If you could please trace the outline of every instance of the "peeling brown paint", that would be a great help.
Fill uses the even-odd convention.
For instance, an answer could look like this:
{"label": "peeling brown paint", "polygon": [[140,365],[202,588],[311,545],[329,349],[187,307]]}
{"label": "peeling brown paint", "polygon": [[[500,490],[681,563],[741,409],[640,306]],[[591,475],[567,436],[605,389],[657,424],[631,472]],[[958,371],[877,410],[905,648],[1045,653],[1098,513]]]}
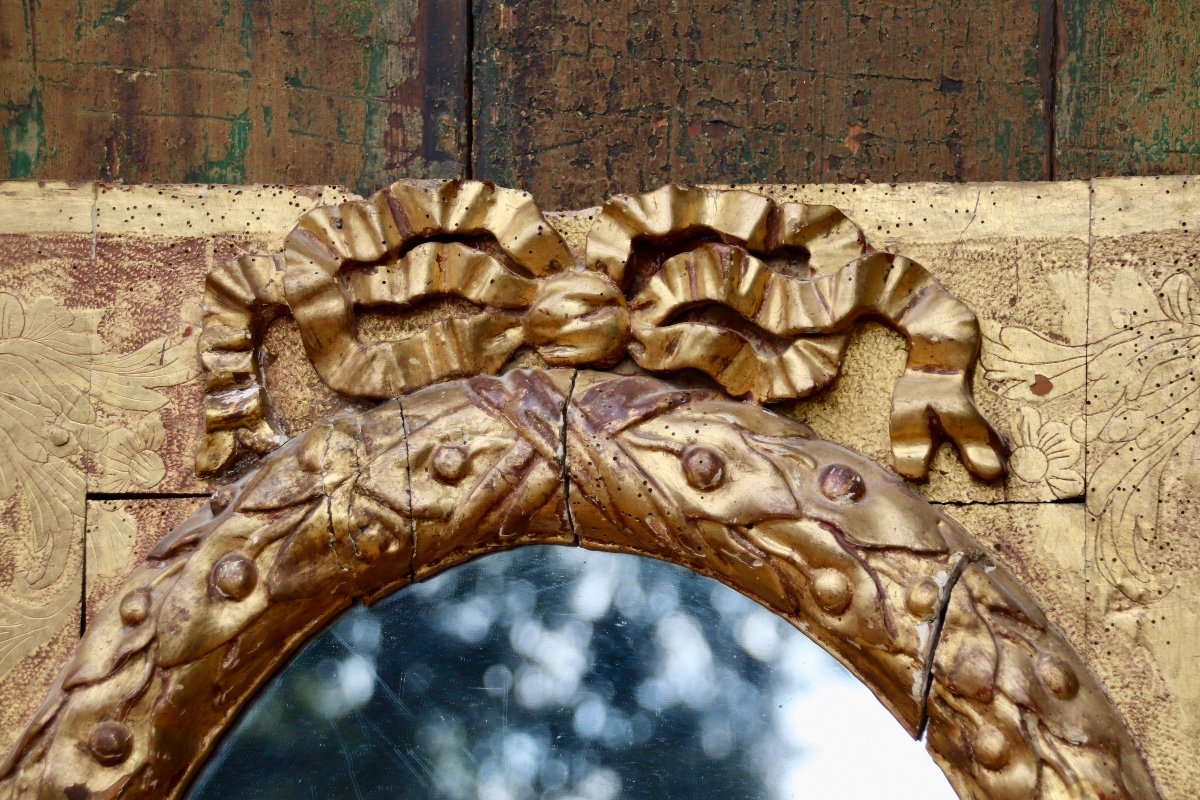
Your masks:
{"label": "peeling brown paint", "polygon": [[874,137],[864,126],[857,124],[853,124],[849,126],[844,142],[846,146],[852,154],[857,154],[867,141]]}

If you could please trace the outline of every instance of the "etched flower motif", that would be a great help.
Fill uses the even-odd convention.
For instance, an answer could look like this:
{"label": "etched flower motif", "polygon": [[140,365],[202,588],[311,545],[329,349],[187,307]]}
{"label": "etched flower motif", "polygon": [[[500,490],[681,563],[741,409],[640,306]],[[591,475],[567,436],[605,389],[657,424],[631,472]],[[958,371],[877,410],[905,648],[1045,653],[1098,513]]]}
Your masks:
{"label": "etched flower motif", "polygon": [[[1022,327],[1005,327],[983,357],[987,380],[999,385],[1004,396],[1034,403],[1052,401],[1075,392],[1086,392],[1085,420],[1075,420],[1076,441],[1086,439],[1094,456],[1086,490],[1086,511],[1098,518],[1094,562],[1101,575],[1133,602],[1141,603],[1165,596],[1175,580],[1164,562],[1170,549],[1146,546],[1148,531],[1157,526],[1167,467],[1200,430],[1200,286],[1191,274],[1179,271],[1157,285],[1134,269],[1118,269],[1106,290],[1092,292],[1090,306],[1109,311],[1107,325],[1089,330],[1089,344],[1059,342]],[[1029,463],[1013,463],[1022,480],[1039,473],[1041,460],[1028,451],[1021,456]]]}
{"label": "etched flower motif", "polygon": [[1084,484],[1081,474],[1072,467],[1081,459],[1082,447],[1071,435],[1067,425],[1058,421],[1043,422],[1039,410],[1023,406],[1013,441],[1014,446],[1009,463],[1011,472],[1017,479],[1030,484],[1047,484],[1056,498],[1079,496],[1083,492]]}
{"label": "etched flower motif", "polygon": [[99,454],[98,463],[103,473],[98,482],[98,489],[103,492],[123,492],[149,489],[161,481],[165,473],[165,465],[157,451],[163,444],[165,437],[164,427],[158,414],[145,415],[134,428],[117,428],[108,432],[107,447]]}

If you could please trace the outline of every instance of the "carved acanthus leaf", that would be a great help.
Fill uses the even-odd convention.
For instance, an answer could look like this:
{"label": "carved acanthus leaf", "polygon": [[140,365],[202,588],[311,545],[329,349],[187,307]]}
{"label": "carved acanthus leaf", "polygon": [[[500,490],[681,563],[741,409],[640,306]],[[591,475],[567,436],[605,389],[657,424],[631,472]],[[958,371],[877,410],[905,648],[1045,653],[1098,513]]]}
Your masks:
{"label": "carved acanthus leaf", "polygon": [[65,579],[72,543],[83,540],[84,498],[90,471],[84,457],[103,468],[95,488],[135,485],[142,490],[159,483],[164,467],[156,451],[162,444],[162,425],[156,414],[110,431],[98,413],[151,412],[168,402],[159,389],[185,381],[194,374],[192,341],[156,339],[129,353],[113,353],[98,332],[102,311],[62,309],[46,297],[28,303],[12,294],[0,293],[0,440],[5,456],[0,462],[0,499],[13,508],[21,540],[15,543],[18,568],[0,600],[0,675],[62,628],[79,598],[78,584]]}

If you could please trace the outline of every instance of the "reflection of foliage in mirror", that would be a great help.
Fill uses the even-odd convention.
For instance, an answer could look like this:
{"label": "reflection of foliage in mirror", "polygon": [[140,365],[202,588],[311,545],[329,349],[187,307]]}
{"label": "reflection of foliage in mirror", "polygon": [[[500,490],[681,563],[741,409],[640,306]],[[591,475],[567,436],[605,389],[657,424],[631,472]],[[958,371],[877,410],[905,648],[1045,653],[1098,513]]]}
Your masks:
{"label": "reflection of foliage in mirror", "polygon": [[[373,609],[354,608],[314,641],[265,690],[218,749],[190,791],[191,800],[232,797],[266,800],[302,797],[547,799],[869,797],[953,798],[953,792],[919,743],[913,743],[870,693],[802,634],[733,590],[678,567],[637,557],[542,546],[495,554],[406,589]],[[871,769],[855,768],[868,753]]]}

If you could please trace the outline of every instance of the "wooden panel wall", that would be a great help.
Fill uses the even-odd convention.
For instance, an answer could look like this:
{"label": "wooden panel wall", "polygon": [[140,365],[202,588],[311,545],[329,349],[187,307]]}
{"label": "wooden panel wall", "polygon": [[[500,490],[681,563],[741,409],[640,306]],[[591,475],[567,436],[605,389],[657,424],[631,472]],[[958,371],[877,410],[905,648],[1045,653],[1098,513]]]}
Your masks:
{"label": "wooden panel wall", "polygon": [[335,0],[78,0],[3,0],[0,9],[0,174],[12,178],[96,179],[122,182],[263,183],[301,184],[325,181],[372,188],[396,175],[453,176],[462,172],[466,142],[465,54],[470,32],[462,3],[421,0]]}
{"label": "wooden panel wall", "polygon": [[533,189],[545,207],[586,205],[612,192],[644,189],[668,181],[776,181],[1021,180],[1197,170],[1196,108],[1200,98],[1200,3],[1190,0],[1148,4],[1138,0],[884,0],[610,0],[188,0],[10,0],[0,4],[0,177],[124,181],[337,183],[365,193],[397,177],[442,177],[469,174]]}
{"label": "wooden panel wall", "polygon": [[585,205],[613,192],[647,189],[668,181],[754,182],[1036,179],[1044,177],[1046,137],[1038,73],[1038,7],[1032,0],[937,0],[928,3],[719,0],[624,0],[601,13],[587,0],[528,3],[479,0],[476,4],[474,164],[479,176],[528,187],[547,205]]}
{"label": "wooden panel wall", "polygon": [[1065,0],[1059,95],[1057,114],[1056,178],[1146,174],[1194,174],[1200,171],[1200,2],[1181,0],[1148,3],[1143,0]]}

